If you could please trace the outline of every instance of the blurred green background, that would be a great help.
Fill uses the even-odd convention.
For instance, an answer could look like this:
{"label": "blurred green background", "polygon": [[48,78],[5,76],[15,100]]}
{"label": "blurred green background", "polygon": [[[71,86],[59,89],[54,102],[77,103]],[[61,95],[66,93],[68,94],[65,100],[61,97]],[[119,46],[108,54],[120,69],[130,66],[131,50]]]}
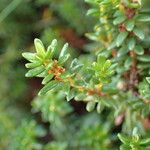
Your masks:
{"label": "blurred green background", "polygon": [[[40,80],[36,78],[28,79],[25,78],[25,72],[27,71],[24,66],[26,62],[21,55],[23,51],[34,51],[34,47],[33,42],[34,38],[40,38],[47,47],[54,38],[58,39],[58,49],[62,47],[65,42],[68,42],[70,46],[69,52],[70,51],[72,58],[79,56],[84,62],[93,60],[88,56],[88,52],[91,42],[86,38],[85,33],[92,32],[93,28],[97,21],[93,18],[86,15],[86,13],[90,6],[82,0],[0,0],[0,150],[79,150],[114,150],[118,149],[119,142],[116,138],[117,133],[121,130],[120,126],[114,128],[112,117],[108,110],[102,113],[101,118],[96,112],[88,113],[86,112],[84,103],[72,101],[68,103],[61,91],[58,93],[51,93],[43,97],[37,97],[37,93],[41,87]],[[87,55],[86,60],[83,54]]]}

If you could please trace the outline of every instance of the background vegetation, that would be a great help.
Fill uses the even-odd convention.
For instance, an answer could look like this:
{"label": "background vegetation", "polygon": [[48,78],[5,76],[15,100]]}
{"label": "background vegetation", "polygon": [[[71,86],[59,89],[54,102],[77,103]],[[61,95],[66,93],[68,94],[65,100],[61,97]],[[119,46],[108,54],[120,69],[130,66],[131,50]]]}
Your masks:
{"label": "background vegetation", "polygon": [[[150,0],[139,0],[73,0],[0,0],[0,96],[0,150],[60,150],[115,150],[120,148],[127,150],[146,150],[150,149],[150,83],[149,75],[150,73],[150,59],[149,24],[150,20],[149,13]],[[42,87],[41,82],[41,78],[25,78],[25,74],[27,70],[24,65],[28,62],[21,55],[24,51],[33,52],[35,48],[33,42],[35,38],[41,39],[46,48],[48,47],[53,39],[58,39],[57,49],[54,57],[58,59],[61,47],[67,42],[70,44],[68,50],[71,56],[68,62],[65,66],[67,69],[74,58],[78,58],[85,68],[96,61],[99,68],[105,64],[100,64],[103,58],[99,58],[100,62],[95,58],[99,55],[113,60],[111,64],[117,64],[117,68],[105,68],[110,71],[114,69],[114,73],[108,71],[108,75],[98,77],[98,81],[94,79],[93,83],[102,82],[108,82],[104,88],[104,93],[109,93],[111,97],[105,97],[100,100],[94,97],[94,104],[85,100],[85,95],[78,93],[69,99],[72,101],[67,102],[63,90],[52,91],[42,96],[38,96],[38,92]],[[88,80],[90,72],[82,70],[80,74]],[[138,63],[133,65],[134,54]],[[95,68],[95,72],[102,72],[103,70]],[[126,8],[129,14],[121,13]],[[96,110],[93,110],[96,103]],[[129,7],[123,8],[124,5]],[[127,30],[125,34],[123,30]]]}

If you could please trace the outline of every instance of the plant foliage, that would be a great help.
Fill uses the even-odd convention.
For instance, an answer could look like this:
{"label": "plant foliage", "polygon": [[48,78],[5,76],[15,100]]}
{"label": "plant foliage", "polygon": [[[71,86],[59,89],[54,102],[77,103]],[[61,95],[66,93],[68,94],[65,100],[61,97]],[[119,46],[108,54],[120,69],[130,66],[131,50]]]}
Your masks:
{"label": "plant foliage", "polygon": [[[150,148],[150,77],[150,34],[149,25],[150,21],[149,0],[38,0],[34,1],[30,0],[26,1],[20,0],[2,0],[0,3],[0,37],[1,41],[0,46],[0,79],[1,77],[0,86],[0,149],[17,150],[107,150],[149,150]],[[28,52],[19,51],[21,49],[28,49]],[[29,70],[25,73],[25,67]]]}

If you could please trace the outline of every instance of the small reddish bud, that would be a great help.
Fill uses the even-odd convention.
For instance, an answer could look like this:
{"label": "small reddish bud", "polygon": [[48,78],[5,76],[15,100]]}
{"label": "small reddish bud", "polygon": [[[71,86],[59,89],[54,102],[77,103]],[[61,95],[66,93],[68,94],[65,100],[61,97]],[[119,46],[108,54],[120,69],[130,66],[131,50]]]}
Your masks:
{"label": "small reddish bud", "polygon": [[118,28],[120,32],[125,32],[126,31],[125,24],[123,23],[121,24],[119,24]]}

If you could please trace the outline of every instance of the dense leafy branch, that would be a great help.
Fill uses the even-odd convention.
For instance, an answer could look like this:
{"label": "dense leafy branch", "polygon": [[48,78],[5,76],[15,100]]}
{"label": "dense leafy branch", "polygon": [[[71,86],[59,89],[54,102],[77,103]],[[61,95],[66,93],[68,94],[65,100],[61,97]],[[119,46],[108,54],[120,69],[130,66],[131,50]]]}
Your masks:
{"label": "dense leafy branch", "polygon": [[[45,86],[40,90],[39,95],[43,95],[47,93],[49,91],[53,89],[63,89],[67,97],[67,100],[69,100],[76,96],[75,100],[76,99],[80,99],[81,96],[85,98],[87,97],[96,96],[101,97],[99,96],[104,96],[107,94],[102,91],[103,84],[104,85],[110,82],[110,78],[114,73],[114,69],[116,66],[116,64],[111,64],[111,61],[106,59],[104,56],[99,55],[97,59],[97,62],[94,62],[91,66],[87,67],[85,67],[76,59],[75,59],[71,62],[70,66],[67,71],[64,67],[64,64],[68,59],[70,55],[67,52],[67,50],[68,44],[65,44],[60,53],[58,60],[52,58],[56,50],[56,45],[57,41],[53,40],[51,44],[47,49],[47,51],[45,51],[45,49],[42,43],[39,39],[35,39],[35,43],[36,53],[23,53],[23,57],[24,57],[31,62],[26,64],[26,67],[30,69],[26,74],[26,77],[42,77],[44,78],[42,82]],[[88,109],[96,103],[90,102],[92,100],[86,100],[89,101],[87,108],[89,108]],[[84,73],[88,74],[83,76],[82,77],[83,74]]]}
{"label": "dense leafy branch", "polygon": [[134,127],[133,132],[131,136],[129,136],[122,134],[118,134],[118,136],[122,143],[123,143],[120,147],[121,150],[128,150],[132,149],[139,150],[148,150],[150,148],[149,143],[150,145],[150,139],[147,137],[146,137],[143,139],[142,140],[138,134],[137,128],[135,128]]}

